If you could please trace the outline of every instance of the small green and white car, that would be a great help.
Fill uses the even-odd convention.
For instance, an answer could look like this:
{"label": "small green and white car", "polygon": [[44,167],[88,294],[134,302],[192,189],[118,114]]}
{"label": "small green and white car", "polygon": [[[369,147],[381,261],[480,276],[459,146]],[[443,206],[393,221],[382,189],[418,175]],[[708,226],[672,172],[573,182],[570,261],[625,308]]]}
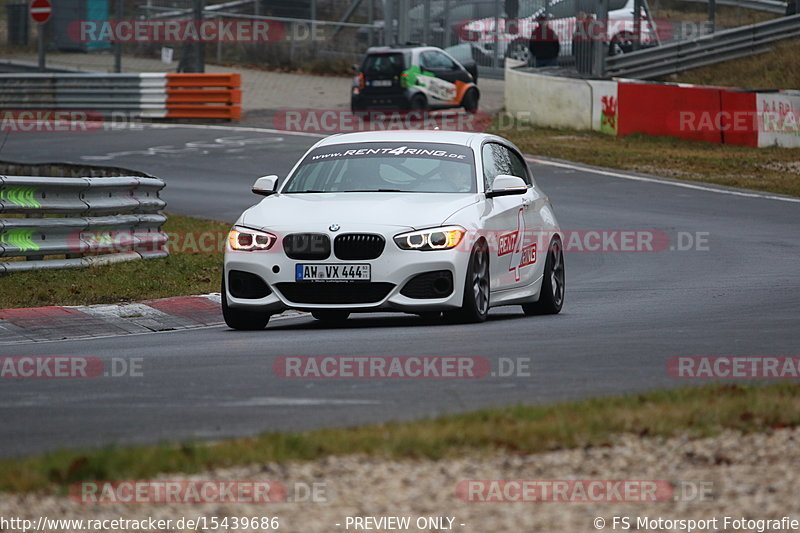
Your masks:
{"label": "small green and white car", "polygon": [[397,47],[373,47],[369,49],[354,79],[351,91],[351,110],[355,112],[375,109],[388,110],[409,110],[418,111],[462,107],[469,113],[477,112],[480,94],[477,84],[477,71],[474,61],[464,65],[440,48],[425,46],[401,46]]}

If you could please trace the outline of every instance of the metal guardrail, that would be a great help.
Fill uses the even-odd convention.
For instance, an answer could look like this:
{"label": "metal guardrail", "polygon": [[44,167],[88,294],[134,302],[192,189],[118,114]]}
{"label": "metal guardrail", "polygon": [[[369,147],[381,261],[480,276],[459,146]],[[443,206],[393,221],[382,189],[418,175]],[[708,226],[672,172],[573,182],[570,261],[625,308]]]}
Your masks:
{"label": "metal guardrail", "polygon": [[661,46],[606,58],[606,73],[611,76],[647,79],[658,77],[769,51],[772,43],[781,40],[800,36],[800,14],[751,25],[721,31],[690,40],[669,43]]}
{"label": "metal guardrail", "polygon": [[[787,8],[787,2],[776,0],[716,0],[716,5],[722,5],[772,13],[772,14],[785,15]],[[682,0],[687,2],[708,4],[708,0]]]}
{"label": "metal guardrail", "polygon": [[[73,178],[14,176],[0,176],[0,273],[28,270],[80,267],[143,258],[165,257],[169,254],[165,247],[167,235],[160,229],[167,217],[159,212],[167,205],[159,196],[159,192],[166,184],[158,178],[135,177]],[[64,256],[64,258],[46,258],[46,256]],[[26,260],[7,260],[22,257]]]}
{"label": "metal guardrail", "polygon": [[0,110],[75,110],[106,114],[113,112],[125,112],[141,118],[217,118],[233,120],[241,117],[241,78],[239,74],[192,74],[150,73],[136,74],[54,73],[50,74],[0,74]]}
{"label": "metal guardrail", "polygon": [[[182,17],[190,16],[194,13],[194,9],[175,9],[158,6],[153,6],[143,5],[138,8],[148,11],[154,12],[157,14],[149,14],[147,18],[154,19],[160,19]],[[203,11],[204,17],[217,11],[231,8],[235,8],[250,5],[255,5],[257,0],[232,0],[232,1],[209,5],[204,6]]]}

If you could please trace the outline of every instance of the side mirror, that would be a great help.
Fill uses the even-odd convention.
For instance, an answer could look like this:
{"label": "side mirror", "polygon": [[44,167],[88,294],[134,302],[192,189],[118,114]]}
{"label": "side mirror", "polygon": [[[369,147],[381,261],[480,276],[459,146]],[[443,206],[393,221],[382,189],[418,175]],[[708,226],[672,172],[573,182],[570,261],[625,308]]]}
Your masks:
{"label": "side mirror", "polygon": [[276,193],[276,186],[279,179],[277,175],[267,175],[269,176],[264,176],[257,179],[252,188],[253,193],[264,196],[268,196]]}
{"label": "side mirror", "polygon": [[525,194],[528,190],[528,186],[522,178],[508,175],[497,175],[492,184],[492,190],[486,192],[486,197],[489,198],[502,196],[517,195]]}
{"label": "side mirror", "polygon": [[360,66],[357,64],[353,64],[352,63],[351,68],[354,73],[358,73],[360,69]]}

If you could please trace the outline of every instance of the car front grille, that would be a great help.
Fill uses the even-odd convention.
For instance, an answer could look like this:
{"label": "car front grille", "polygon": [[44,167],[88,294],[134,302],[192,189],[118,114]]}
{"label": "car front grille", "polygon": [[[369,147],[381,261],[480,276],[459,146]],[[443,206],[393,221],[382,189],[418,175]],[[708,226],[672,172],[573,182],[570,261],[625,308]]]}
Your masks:
{"label": "car front grille", "polygon": [[313,233],[297,233],[287,235],[283,240],[283,246],[285,254],[291,259],[302,260],[323,260],[329,258],[331,251],[331,245],[329,237],[325,234]]}
{"label": "car front grille", "polygon": [[343,260],[369,260],[378,258],[383,252],[385,245],[385,240],[382,235],[370,234],[351,233],[337,236],[334,241],[334,252],[337,258]]}
{"label": "car front grille", "polygon": [[394,287],[392,283],[378,282],[288,282],[275,284],[275,288],[283,294],[285,298],[294,303],[303,304],[360,304],[377,303],[384,299]]}

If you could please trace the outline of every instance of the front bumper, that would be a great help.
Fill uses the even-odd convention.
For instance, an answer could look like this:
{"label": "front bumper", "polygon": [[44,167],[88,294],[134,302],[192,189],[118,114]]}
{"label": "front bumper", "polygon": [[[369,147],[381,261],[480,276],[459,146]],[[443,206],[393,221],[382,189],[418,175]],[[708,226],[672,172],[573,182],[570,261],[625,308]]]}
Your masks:
{"label": "front bumper", "polygon": [[[339,260],[332,254],[327,260],[297,260],[288,258],[279,245],[269,251],[253,252],[244,252],[227,249],[225,253],[224,270],[227,301],[230,307],[274,314],[290,309],[311,311],[321,309],[336,309],[354,312],[389,311],[412,312],[439,311],[459,308],[462,304],[464,286],[469,257],[469,253],[460,246],[450,250],[422,251],[400,250],[393,241],[393,235],[402,232],[398,229],[396,233],[383,235],[386,240],[385,249],[379,258],[371,260]],[[330,265],[341,264],[371,264],[371,282],[295,282],[296,265],[307,263]],[[420,274],[442,270],[451,272],[453,281],[453,291],[445,298],[411,298],[402,294],[402,290],[411,279]],[[269,294],[261,298],[238,298],[232,295],[229,284],[230,271],[240,271],[256,275],[266,283],[270,290]],[[381,293],[377,300],[368,302],[348,303],[359,299],[360,294],[375,295],[377,286],[368,287],[363,283],[388,284],[392,286],[385,295]],[[333,292],[322,286],[318,292],[326,303],[309,303],[307,295],[314,292],[314,285],[339,284]],[[338,301],[331,301],[331,294],[346,294]],[[297,293],[303,293],[303,301],[297,301]],[[330,234],[331,241],[337,234]]]}

